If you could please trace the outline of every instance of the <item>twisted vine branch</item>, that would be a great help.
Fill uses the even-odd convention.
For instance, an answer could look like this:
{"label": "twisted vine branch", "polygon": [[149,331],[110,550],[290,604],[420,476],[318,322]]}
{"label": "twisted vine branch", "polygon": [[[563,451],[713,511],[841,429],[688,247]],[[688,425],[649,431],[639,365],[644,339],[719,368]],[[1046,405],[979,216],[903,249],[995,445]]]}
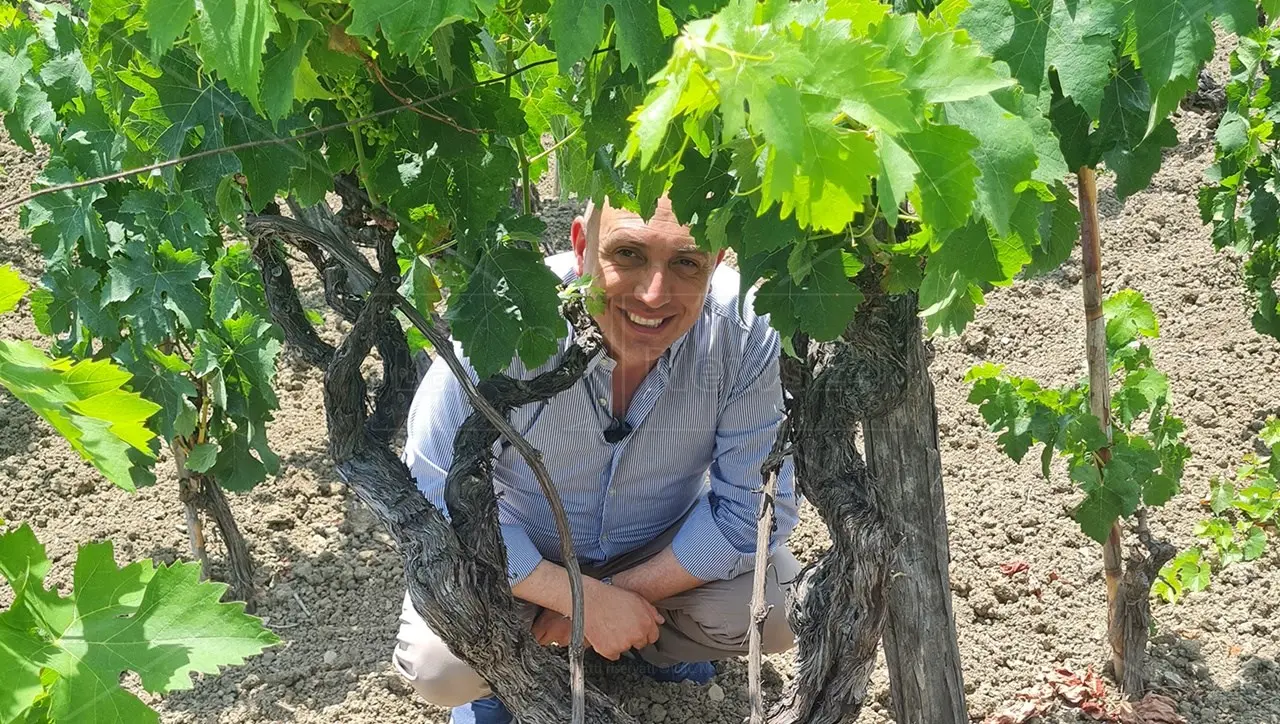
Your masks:
{"label": "twisted vine branch", "polygon": [[[274,238],[293,243],[303,249],[316,246],[331,257],[324,265],[327,298],[338,303],[342,314],[357,313],[357,320],[365,318],[369,303],[360,304],[344,291],[348,275],[365,289],[379,283],[379,276],[353,246],[347,243],[326,204],[310,209],[292,207],[299,220],[273,214],[247,216],[246,225],[256,239],[255,254],[262,268],[269,308],[286,334],[286,341],[298,347],[306,359],[337,361],[326,345],[310,329],[282,259],[267,248]],[[414,306],[394,292],[400,281],[388,234],[378,243],[380,265],[396,283],[383,301],[398,309],[426,336],[458,380],[473,409],[517,450],[529,465],[551,507],[560,537],[562,561],[568,572],[573,606],[570,657],[572,713],[571,722],[581,724],[585,713],[585,676],[583,666],[583,591],[580,569],[562,502],[537,450],[512,428],[504,413],[484,396],[455,355],[443,321],[433,313],[430,324]],[[406,381],[416,380],[399,326],[388,313],[377,317],[382,333],[369,335],[370,345],[378,344],[384,365],[384,385],[380,389],[369,431],[385,443],[403,423],[412,397],[412,384],[404,394]],[[589,317],[576,317],[572,321],[589,324]],[[433,620],[415,603],[428,622]],[[453,507],[446,487],[446,503]],[[315,264],[315,254],[307,254]],[[600,344],[590,348],[598,352]],[[364,393],[363,378],[359,389]]]}

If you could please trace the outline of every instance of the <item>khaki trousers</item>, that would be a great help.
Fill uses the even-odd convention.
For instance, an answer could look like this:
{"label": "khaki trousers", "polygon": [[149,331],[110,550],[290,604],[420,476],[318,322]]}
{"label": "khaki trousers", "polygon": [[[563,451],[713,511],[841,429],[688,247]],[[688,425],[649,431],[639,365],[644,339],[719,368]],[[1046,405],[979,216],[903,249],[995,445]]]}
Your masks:
{"label": "khaki trousers", "polygon": [[[745,655],[748,649],[753,572],[748,572],[733,579],[714,581],[654,604],[664,618],[656,643],[635,651],[645,661],[660,668],[680,662],[709,661]],[[484,679],[458,658],[416,612],[406,594],[392,664],[424,700],[442,707],[456,707],[492,693]],[[766,578],[766,601],[771,607],[765,623],[762,645],[764,653],[781,653],[795,645],[785,614],[785,597],[801,566],[784,544],[771,555]],[[649,544],[600,566],[583,566],[583,574],[600,579],[637,566],[667,548],[679,528],[679,522]],[[519,600],[522,615],[530,627],[542,608]]]}

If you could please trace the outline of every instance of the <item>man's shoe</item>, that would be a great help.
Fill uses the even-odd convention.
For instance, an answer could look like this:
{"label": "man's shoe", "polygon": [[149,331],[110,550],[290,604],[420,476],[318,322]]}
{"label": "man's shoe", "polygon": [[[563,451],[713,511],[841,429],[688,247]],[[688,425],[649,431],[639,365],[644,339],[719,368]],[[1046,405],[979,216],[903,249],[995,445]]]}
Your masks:
{"label": "man's shoe", "polygon": [[707,661],[699,662],[684,662],[665,667],[657,667],[637,657],[635,664],[639,671],[655,681],[667,683],[677,683],[687,680],[699,685],[706,685],[716,674],[715,668],[712,662]]}
{"label": "man's shoe", "polygon": [[514,720],[513,716],[496,696],[490,696],[453,709],[451,719],[451,724],[512,724]]}

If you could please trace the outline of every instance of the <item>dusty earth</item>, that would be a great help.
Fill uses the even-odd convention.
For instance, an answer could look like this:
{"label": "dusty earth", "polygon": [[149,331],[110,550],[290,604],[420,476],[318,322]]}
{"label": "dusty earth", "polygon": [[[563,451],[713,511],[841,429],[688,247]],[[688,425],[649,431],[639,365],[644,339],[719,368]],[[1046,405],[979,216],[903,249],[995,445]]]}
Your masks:
{"label": "dusty earth", "polygon": [[[937,341],[934,368],[951,537],[952,587],[970,714],[976,721],[1002,710],[1056,666],[1083,673],[1104,668],[1104,598],[1099,547],[1082,535],[1066,511],[1079,497],[1063,476],[1042,480],[1033,459],[1016,466],[1001,454],[966,395],[963,373],[984,358],[1055,385],[1083,376],[1083,329],[1078,260],[1064,272],[995,291],[962,338]],[[165,722],[444,722],[448,713],[415,700],[389,666],[403,587],[398,556],[371,517],[335,478],[326,454],[319,375],[286,353],[280,365],[281,408],[270,430],[271,443],[284,459],[280,477],[231,502],[259,564],[260,612],[284,642],[248,664],[159,702]],[[1211,477],[1228,472],[1253,445],[1264,418],[1280,412],[1280,344],[1251,331],[1237,259],[1214,251],[1196,213],[1195,196],[1201,172],[1212,160],[1213,113],[1185,110],[1178,122],[1183,145],[1170,152],[1151,189],[1121,205],[1103,178],[1104,283],[1108,292],[1127,286],[1144,292],[1161,319],[1163,337],[1154,345],[1158,363],[1173,379],[1176,409],[1188,419],[1194,451],[1181,495],[1153,516],[1157,532],[1186,547]],[[1217,574],[1209,590],[1156,609],[1158,631],[1152,642],[1150,673],[1154,688],[1174,699],[1190,724],[1280,722],[1277,603],[1280,598],[1280,545],[1273,545],[1263,559]],[[27,409],[0,391],[0,517],[33,525],[56,561],[53,580],[66,585],[77,542],[114,539],[119,559],[149,556],[168,561],[186,554],[186,538],[170,459],[160,459],[160,484],[131,496],[105,482]],[[617,667],[597,667],[593,676],[645,722],[738,723],[747,711],[745,662],[723,662],[713,685],[658,685]],[[0,263],[12,263],[32,282],[40,275],[39,256],[10,215],[0,218]],[[6,143],[0,144],[0,197],[9,198],[27,188],[39,162]],[[811,560],[826,544],[825,532],[809,508],[789,543],[802,560]],[[0,337],[40,341],[26,305],[0,320]],[[874,698],[860,722],[887,722],[888,686],[881,669],[873,682]],[[766,682],[775,694],[790,673],[790,655],[768,660]],[[1043,721],[1079,721],[1079,710],[1058,706]],[[1028,569],[1007,577],[1000,565],[1024,561]],[[551,233],[568,237],[561,211]],[[10,594],[0,585],[0,606]]]}

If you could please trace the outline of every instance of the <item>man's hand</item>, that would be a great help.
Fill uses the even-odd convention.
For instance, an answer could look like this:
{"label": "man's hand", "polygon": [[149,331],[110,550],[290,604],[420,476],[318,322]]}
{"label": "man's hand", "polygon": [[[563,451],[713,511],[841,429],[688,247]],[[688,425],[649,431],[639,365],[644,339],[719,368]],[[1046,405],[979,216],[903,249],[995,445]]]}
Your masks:
{"label": "man's hand", "polygon": [[[659,633],[658,627],[665,620],[651,604],[636,593],[584,578],[585,595],[584,608],[584,636],[587,646],[609,660],[617,660],[623,652],[633,648],[642,648],[657,641]],[[560,644],[567,645],[571,634],[571,620],[550,609],[543,611],[534,622],[532,631],[537,641],[542,645]]]}
{"label": "man's hand", "polygon": [[571,619],[549,609],[543,609],[534,621],[532,632],[537,642],[544,646],[568,646],[571,638]]}

